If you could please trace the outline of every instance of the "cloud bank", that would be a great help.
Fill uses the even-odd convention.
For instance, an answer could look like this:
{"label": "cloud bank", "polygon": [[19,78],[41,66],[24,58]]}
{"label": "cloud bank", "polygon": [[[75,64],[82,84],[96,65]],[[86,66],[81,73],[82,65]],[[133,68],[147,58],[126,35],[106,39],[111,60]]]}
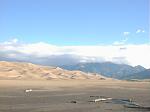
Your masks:
{"label": "cloud bank", "polygon": [[1,42],[0,45],[0,60],[3,61],[17,61],[30,62],[38,64],[47,65],[51,65],[55,66],[60,65],[66,65],[73,64],[81,62],[103,62],[108,61],[116,63],[123,63],[128,64],[133,66],[140,65],[141,65],[147,68],[150,68],[149,58],[150,56],[150,45],[148,44],[134,45],[114,45],[116,44],[109,45],[105,45],[85,46],[59,46],[48,44],[43,42],[35,43],[21,43],[16,39],[14,39],[14,40],[6,42]]}

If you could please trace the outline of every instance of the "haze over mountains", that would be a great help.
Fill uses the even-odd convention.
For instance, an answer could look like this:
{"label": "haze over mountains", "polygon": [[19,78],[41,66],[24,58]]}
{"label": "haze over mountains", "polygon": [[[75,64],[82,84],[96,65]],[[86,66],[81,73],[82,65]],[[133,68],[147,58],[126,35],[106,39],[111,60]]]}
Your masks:
{"label": "haze over mountains", "polygon": [[29,63],[17,62],[10,62],[0,61],[0,79],[7,79],[14,80],[12,79],[19,80],[23,80],[21,79],[28,80],[42,80],[59,79],[99,79],[104,80],[111,79],[100,75],[100,74],[85,73],[80,71],[71,71],[62,69],[58,67],[52,67],[37,65]]}
{"label": "haze over mountains", "polygon": [[73,65],[68,65],[60,66],[63,68],[69,70],[78,70],[86,72],[96,73],[101,74],[104,76],[109,77],[120,79],[135,79],[133,78],[141,79],[145,79],[150,78],[150,71],[139,65],[134,67],[126,64],[117,64],[110,62],[104,62],[102,63],[81,63]]}

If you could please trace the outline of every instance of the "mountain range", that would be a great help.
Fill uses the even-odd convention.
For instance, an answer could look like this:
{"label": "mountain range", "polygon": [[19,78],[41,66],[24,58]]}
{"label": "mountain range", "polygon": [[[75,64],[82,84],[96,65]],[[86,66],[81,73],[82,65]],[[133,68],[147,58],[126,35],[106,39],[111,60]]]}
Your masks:
{"label": "mountain range", "polygon": [[90,79],[107,80],[112,78],[107,78],[99,74],[91,73],[85,73],[81,71],[76,70],[74,71],[65,70],[58,67],[46,66],[36,65],[31,63],[17,62],[12,62],[0,61],[0,80],[4,79],[11,80],[42,80],[59,79]]}
{"label": "mountain range", "polygon": [[117,64],[110,62],[105,62],[101,63],[82,63],[71,65],[64,65],[60,67],[68,70],[79,70],[87,73],[91,72],[89,73],[95,73],[102,74],[103,76],[119,79],[132,79],[130,78],[145,79],[150,78],[150,71],[143,67],[139,65],[134,67],[126,64]]}
{"label": "mountain range", "polygon": [[150,69],[147,69],[139,65],[134,67],[126,64],[116,64],[111,62],[95,63],[82,63],[71,65],[64,65],[59,67],[47,66],[38,65],[30,63],[20,62],[12,62],[0,61],[0,79],[13,79],[22,80],[20,79],[30,80],[34,79],[39,80],[61,79],[99,79],[103,80],[114,79],[128,80],[133,79],[150,79]]}
{"label": "mountain range", "polygon": [[146,69],[146,70],[130,75],[126,76],[125,80],[126,79],[150,79],[150,69]]}

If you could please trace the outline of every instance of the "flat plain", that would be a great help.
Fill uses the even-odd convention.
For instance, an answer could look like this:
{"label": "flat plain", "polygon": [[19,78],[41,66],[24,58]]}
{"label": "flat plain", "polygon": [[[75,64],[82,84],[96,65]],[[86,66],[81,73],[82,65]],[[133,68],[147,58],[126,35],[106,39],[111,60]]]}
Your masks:
{"label": "flat plain", "polygon": [[[90,80],[86,79],[88,80],[41,80],[43,81],[37,80],[4,80],[0,80],[0,112],[149,112],[150,110],[144,110],[124,107],[124,105],[120,103],[115,103],[110,101],[90,102],[92,101],[98,97],[102,97],[107,98],[105,97],[116,99],[130,99],[138,104],[146,107],[150,106],[150,82],[131,82],[127,81],[109,80],[110,81],[104,80]],[[27,88],[33,90],[30,92],[26,92]]]}

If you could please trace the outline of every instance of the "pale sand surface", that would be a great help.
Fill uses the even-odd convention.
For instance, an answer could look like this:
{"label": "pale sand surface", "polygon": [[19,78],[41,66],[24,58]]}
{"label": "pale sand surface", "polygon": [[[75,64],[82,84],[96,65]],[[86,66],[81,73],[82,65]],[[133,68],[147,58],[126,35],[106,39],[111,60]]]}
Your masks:
{"label": "pale sand surface", "polygon": [[[120,99],[120,98],[127,99],[131,99],[135,101],[139,104],[145,106],[150,106],[150,82],[136,82],[118,81],[114,81],[108,80],[110,81],[102,80],[59,80],[37,81],[33,81],[13,80],[0,80],[0,112],[142,112],[146,110],[129,109],[120,104],[118,104],[103,102],[98,103],[88,102],[89,101],[95,99],[95,98],[89,96],[103,96]],[[32,89],[33,91],[29,93],[25,93],[26,88],[27,89]],[[72,101],[77,101],[77,103],[69,103]]]}

